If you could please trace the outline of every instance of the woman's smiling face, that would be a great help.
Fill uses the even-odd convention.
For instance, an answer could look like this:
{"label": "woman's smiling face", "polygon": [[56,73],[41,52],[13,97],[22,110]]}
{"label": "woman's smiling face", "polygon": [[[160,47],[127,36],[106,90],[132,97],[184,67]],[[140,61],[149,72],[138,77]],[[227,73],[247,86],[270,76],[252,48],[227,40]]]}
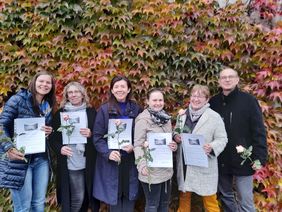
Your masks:
{"label": "woman's smiling face", "polygon": [[193,110],[198,110],[202,108],[208,101],[209,100],[203,93],[199,91],[194,91],[196,92],[193,92],[190,98],[190,103]]}
{"label": "woman's smiling face", "polygon": [[159,91],[155,91],[150,94],[149,99],[147,99],[147,103],[150,109],[152,109],[152,110],[157,112],[161,111],[164,107],[164,98],[163,94]]}
{"label": "woman's smiling face", "polygon": [[128,94],[130,93],[130,89],[129,89],[126,81],[125,80],[122,80],[115,82],[112,89],[111,88],[111,92],[115,97],[118,102],[125,102]]}
{"label": "woman's smiling face", "polygon": [[78,106],[82,104],[83,100],[83,96],[81,92],[76,86],[72,85],[67,89],[67,97],[69,102],[74,106]]}
{"label": "woman's smiling face", "polygon": [[41,75],[39,76],[38,76],[35,83],[35,87],[37,95],[44,96],[46,95],[51,91],[52,87],[52,77],[49,75]]}

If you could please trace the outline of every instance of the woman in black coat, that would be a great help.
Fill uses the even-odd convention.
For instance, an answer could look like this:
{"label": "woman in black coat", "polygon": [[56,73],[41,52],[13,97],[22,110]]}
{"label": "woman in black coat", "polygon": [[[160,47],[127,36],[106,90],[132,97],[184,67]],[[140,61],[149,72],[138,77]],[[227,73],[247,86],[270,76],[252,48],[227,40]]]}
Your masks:
{"label": "woman in black coat", "polygon": [[[93,129],[93,126],[96,114],[96,110],[90,107],[89,100],[85,89],[79,82],[72,82],[67,84],[63,92],[63,100],[61,104],[61,108],[55,114],[52,124],[54,131],[50,141],[50,145],[57,155],[57,179],[56,177],[57,199],[59,204],[63,212],[69,212],[86,211],[90,207],[94,211],[99,211],[99,201],[92,197],[92,193],[93,177],[96,159],[96,151],[92,142],[92,133],[90,129]],[[86,128],[80,128],[78,133],[87,138],[87,144],[63,144],[63,138],[62,133],[57,130],[62,126],[61,120],[63,120],[63,124],[69,118],[65,112],[86,112],[87,122]]]}

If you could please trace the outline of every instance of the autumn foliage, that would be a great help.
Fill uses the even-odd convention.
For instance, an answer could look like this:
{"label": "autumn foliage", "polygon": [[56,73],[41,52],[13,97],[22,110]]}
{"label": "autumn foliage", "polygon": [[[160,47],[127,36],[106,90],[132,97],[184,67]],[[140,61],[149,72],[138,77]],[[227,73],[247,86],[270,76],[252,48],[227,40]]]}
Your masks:
{"label": "autumn foliage", "polygon": [[[238,3],[219,10],[215,2],[204,0],[192,0],[185,3],[170,3],[160,0],[113,1],[107,0],[74,0],[66,1],[22,0],[18,1],[4,0],[0,5],[1,12],[0,17],[0,101],[11,92],[15,92],[20,86],[26,86],[31,76],[39,70],[45,69],[54,73],[57,79],[57,87],[58,101],[60,101],[62,89],[68,82],[76,80],[85,85],[94,106],[98,107],[107,98],[110,79],[118,73],[128,76],[132,82],[135,99],[143,104],[146,91],[152,87],[161,87],[166,93],[167,109],[174,114],[183,104],[187,103],[189,90],[194,83],[208,84],[214,94],[217,90],[217,75],[223,65],[227,65],[239,71],[241,78],[241,87],[253,94],[259,99],[264,115],[265,123],[268,133],[269,161],[266,167],[256,173],[255,177],[255,202],[259,211],[279,211],[282,206],[282,166],[281,127],[282,119],[281,108],[282,50],[281,46],[282,36],[282,30],[278,28],[266,30],[260,25],[252,24],[247,15],[245,6]],[[48,198],[50,208],[54,207],[54,191]],[[2,196],[7,199],[7,194],[2,190]]]}

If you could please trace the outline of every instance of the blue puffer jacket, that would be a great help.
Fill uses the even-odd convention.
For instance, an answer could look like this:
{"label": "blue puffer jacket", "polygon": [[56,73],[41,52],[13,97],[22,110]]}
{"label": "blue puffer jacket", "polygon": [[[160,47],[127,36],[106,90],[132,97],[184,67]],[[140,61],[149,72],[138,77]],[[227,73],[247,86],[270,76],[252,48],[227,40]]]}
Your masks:
{"label": "blue puffer jacket", "polygon": [[[14,119],[19,118],[23,118],[40,117],[33,111],[32,100],[32,96],[30,92],[25,89],[21,89],[18,93],[13,96],[6,102],[2,113],[0,116],[0,123],[3,127],[4,132],[6,137],[12,138],[14,134]],[[28,164],[23,161],[14,161],[2,160],[0,164],[0,187],[17,189],[21,188],[24,182],[25,177]],[[9,150],[14,145],[10,142],[0,142],[0,154],[2,154]],[[46,120],[47,124],[51,120]]]}

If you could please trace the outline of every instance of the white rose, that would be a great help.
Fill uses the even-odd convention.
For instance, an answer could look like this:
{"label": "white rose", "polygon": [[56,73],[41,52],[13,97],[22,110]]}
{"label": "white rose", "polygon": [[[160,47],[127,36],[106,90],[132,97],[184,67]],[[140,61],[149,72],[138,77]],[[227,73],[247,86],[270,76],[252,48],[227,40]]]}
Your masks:
{"label": "white rose", "polygon": [[243,146],[239,145],[240,146],[236,146],[237,153],[241,153],[245,151],[245,148]]}
{"label": "white rose", "polygon": [[150,145],[149,144],[146,140],[143,144],[143,147],[146,148]]}
{"label": "white rose", "polygon": [[115,120],[115,125],[118,126],[122,123],[120,119],[116,119],[118,120]]}

